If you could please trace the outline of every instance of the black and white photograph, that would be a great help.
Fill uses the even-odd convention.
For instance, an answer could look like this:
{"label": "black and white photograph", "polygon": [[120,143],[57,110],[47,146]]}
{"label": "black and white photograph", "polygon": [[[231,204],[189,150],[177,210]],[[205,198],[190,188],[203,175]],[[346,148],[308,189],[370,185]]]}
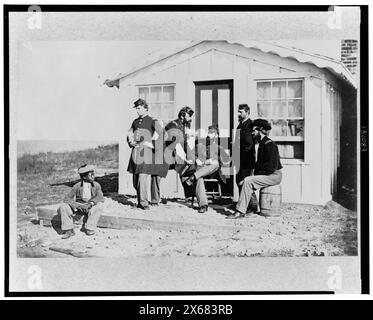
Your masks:
{"label": "black and white photograph", "polygon": [[56,6],[31,5],[18,11],[8,7],[9,60],[9,292],[144,292],[230,292],[283,291],[360,293],[362,289],[361,274],[361,174],[360,159],[362,151],[360,117],[362,108],[360,96],[361,45],[360,33],[361,7],[332,6],[326,10],[252,10],[249,5],[239,10],[199,10],[197,6],[167,9],[143,6],[99,9]]}

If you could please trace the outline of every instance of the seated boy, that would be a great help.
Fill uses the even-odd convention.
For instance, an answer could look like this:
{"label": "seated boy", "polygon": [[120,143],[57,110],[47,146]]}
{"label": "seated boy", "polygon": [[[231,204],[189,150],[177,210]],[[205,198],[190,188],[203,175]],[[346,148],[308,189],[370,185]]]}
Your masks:
{"label": "seated boy", "polygon": [[87,235],[94,235],[96,227],[102,211],[96,206],[99,202],[103,202],[104,199],[100,184],[94,181],[94,167],[90,165],[83,165],[77,170],[80,175],[81,181],[75,184],[65,198],[65,203],[60,206],[59,211],[61,218],[61,228],[64,233],[62,238],[65,239],[69,238],[75,235],[73,228],[74,224],[72,219],[77,215],[85,215],[86,219],[85,224],[83,229]]}

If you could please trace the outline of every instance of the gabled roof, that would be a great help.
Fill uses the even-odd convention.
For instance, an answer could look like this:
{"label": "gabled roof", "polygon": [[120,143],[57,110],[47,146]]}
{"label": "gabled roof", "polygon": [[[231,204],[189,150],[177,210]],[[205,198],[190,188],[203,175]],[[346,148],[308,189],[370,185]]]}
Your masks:
{"label": "gabled roof", "polygon": [[158,52],[157,54],[149,56],[146,62],[133,68],[125,74],[120,74],[116,77],[110,80],[107,80],[103,83],[110,87],[114,86],[119,87],[119,80],[134,74],[159,62],[167,59],[199,45],[203,43],[212,43],[217,41],[234,45],[238,45],[247,48],[257,49],[265,53],[269,53],[277,55],[283,58],[287,58],[294,59],[301,63],[308,63],[327,70],[340,79],[347,82],[355,88],[356,88],[356,81],[353,75],[341,61],[336,59],[315,53],[311,53],[301,49],[292,47],[286,47],[278,44],[261,41],[238,41],[216,40],[204,40],[202,41],[193,41],[186,46],[177,48],[171,52],[163,53],[165,52]]}

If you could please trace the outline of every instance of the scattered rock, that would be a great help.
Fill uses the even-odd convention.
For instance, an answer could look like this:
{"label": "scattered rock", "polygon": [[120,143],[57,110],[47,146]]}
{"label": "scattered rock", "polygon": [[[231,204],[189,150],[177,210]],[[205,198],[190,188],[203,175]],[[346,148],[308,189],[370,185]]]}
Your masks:
{"label": "scattered rock", "polygon": [[[106,256],[120,254],[127,256],[171,256],[176,253],[191,256],[279,256],[314,256],[343,255],[350,242],[354,242],[348,252],[356,251],[356,212],[337,209],[326,211],[323,207],[293,205],[281,208],[283,216],[277,219],[256,216],[238,221],[226,221],[224,215],[220,215],[213,210],[203,217],[197,214],[195,210],[182,206],[178,206],[169,202],[169,208],[163,207],[159,212],[159,216],[168,214],[168,219],[172,220],[169,213],[176,208],[181,217],[186,217],[185,222],[189,222],[187,214],[202,223],[228,224],[235,227],[229,234],[218,229],[207,232],[203,232],[196,230],[173,229],[155,230],[151,228],[137,228],[125,230],[99,229],[97,235],[89,238],[80,232],[71,240],[60,240],[52,228],[44,228],[38,225],[32,225],[29,221],[24,227],[19,225],[19,231],[17,235],[17,246],[26,250],[41,250],[41,247],[48,247],[53,243],[64,244],[75,250],[86,250],[94,248],[95,252],[103,252]],[[219,251],[217,244],[228,244],[228,248]],[[138,216],[140,212],[127,212],[128,216]],[[240,225],[251,229],[247,232],[240,229]],[[41,239],[50,240],[41,242],[30,239]],[[355,234],[351,241],[346,239],[350,236]],[[119,249],[117,253],[113,253],[115,249]],[[153,213],[158,216],[158,210]]]}
{"label": "scattered rock", "polygon": [[326,210],[341,210],[345,211],[346,209],[342,206],[334,201],[329,201],[323,208]]}
{"label": "scattered rock", "polygon": [[41,244],[42,247],[46,247],[50,246],[53,242],[49,240],[44,240]]}
{"label": "scattered rock", "polygon": [[27,248],[28,247],[34,247],[41,243],[43,241],[39,239],[33,239],[31,240],[26,243]]}

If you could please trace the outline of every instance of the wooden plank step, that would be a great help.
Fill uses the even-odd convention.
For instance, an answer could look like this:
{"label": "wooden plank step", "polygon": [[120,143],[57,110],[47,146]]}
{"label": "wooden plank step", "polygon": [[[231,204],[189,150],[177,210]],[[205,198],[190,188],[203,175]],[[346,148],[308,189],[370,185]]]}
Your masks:
{"label": "wooden plank step", "polygon": [[49,249],[49,250],[73,256],[78,258],[95,257],[92,255],[88,254],[88,253],[75,250],[69,248],[65,248],[61,247],[51,246]]}
{"label": "wooden plank step", "polygon": [[[109,215],[102,214],[97,225],[100,228],[125,229],[147,229],[147,228],[159,230],[167,230],[171,229],[176,230],[181,230],[188,229],[186,230],[207,231],[212,232],[218,230],[232,232],[239,230],[251,230],[251,229],[243,225],[238,221],[226,220],[226,225],[210,224],[205,224],[181,221],[171,221],[157,220],[150,216],[148,219],[136,218],[130,218],[119,214],[111,214]],[[37,218],[40,224],[46,226],[52,226],[52,219],[54,223],[60,223],[60,217],[56,210],[60,207],[60,203],[55,205],[49,205],[37,207]],[[76,223],[82,224],[82,219]]]}

